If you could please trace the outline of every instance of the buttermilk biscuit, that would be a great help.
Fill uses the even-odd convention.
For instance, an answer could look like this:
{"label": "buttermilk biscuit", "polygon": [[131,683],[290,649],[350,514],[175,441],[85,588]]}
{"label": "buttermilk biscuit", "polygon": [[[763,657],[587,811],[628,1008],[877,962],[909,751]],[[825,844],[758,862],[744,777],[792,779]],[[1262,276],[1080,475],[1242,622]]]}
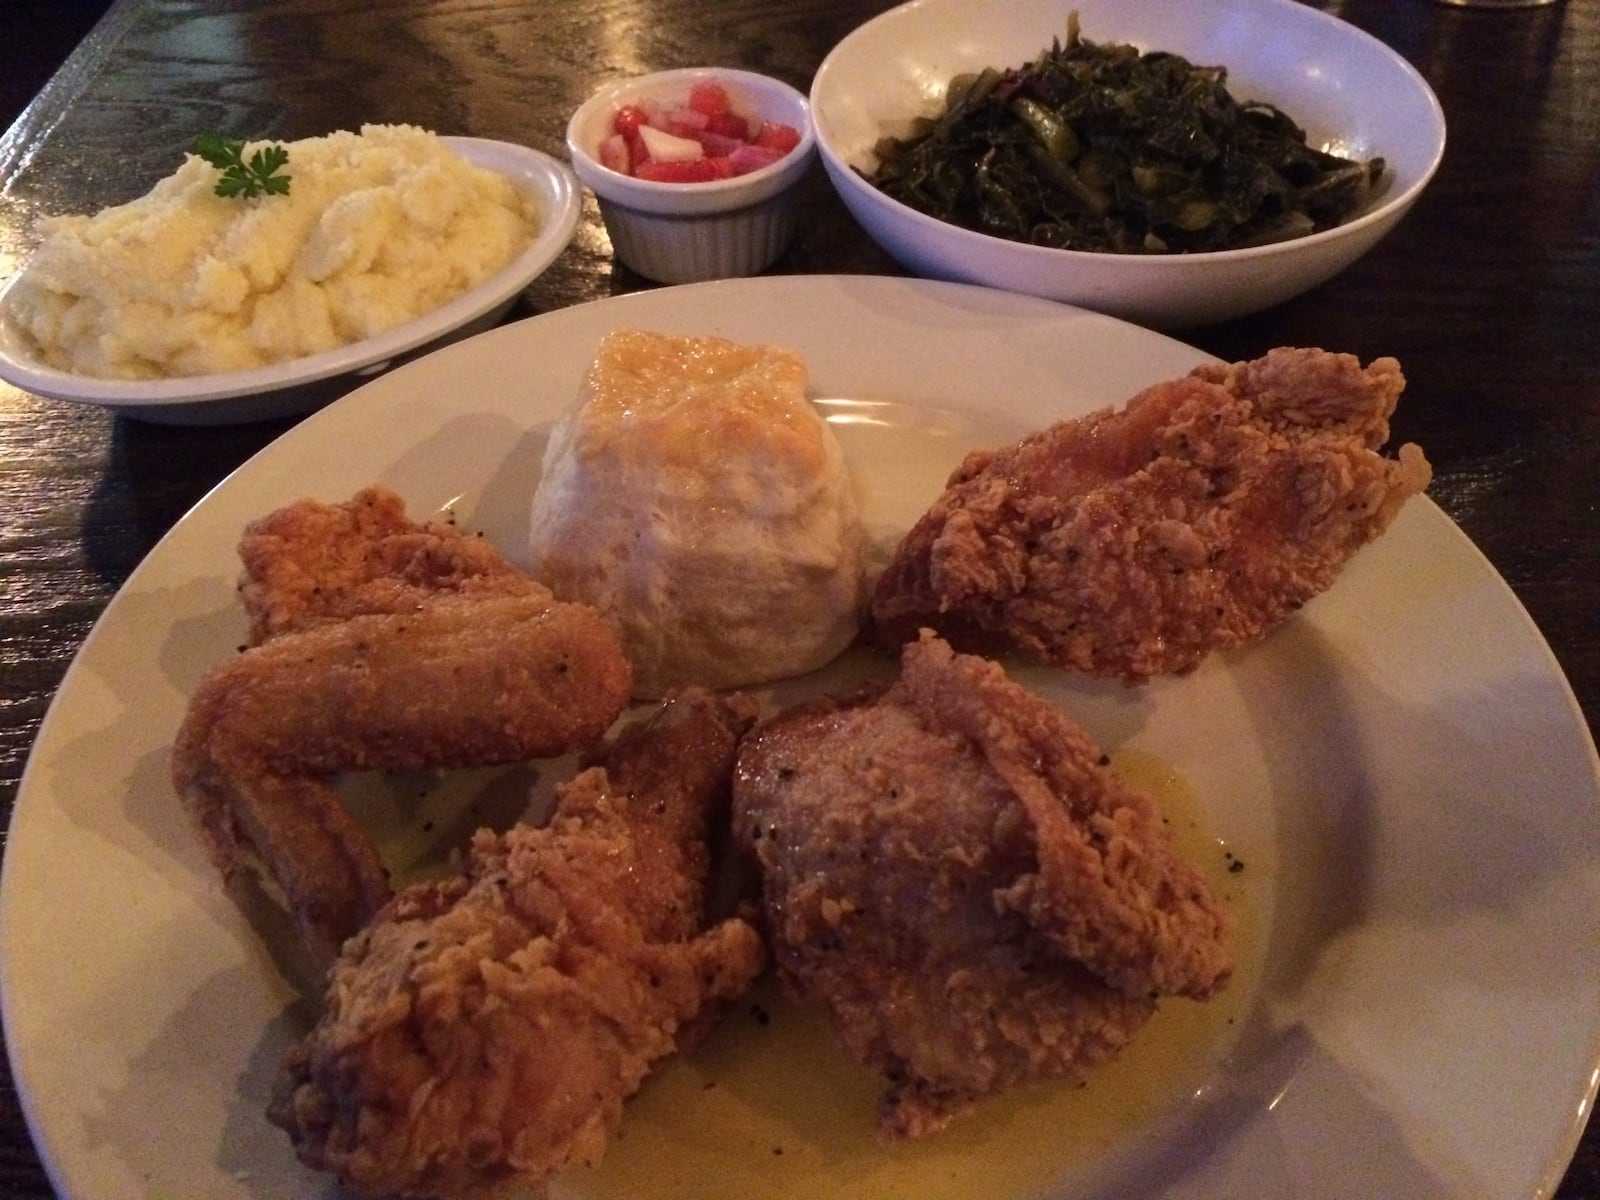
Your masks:
{"label": "buttermilk biscuit", "polygon": [[530,559],[534,574],[560,597],[596,606],[617,626],[634,668],[635,696],[652,698],[678,686],[737,687],[802,673],[827,663],[855,638],[863,595],[861,525],[843,457],[830,428],[807,399],[804,363],[789,350],[717,339],[621,330],[603,340],[577,406],[552,432],[531,514]]}

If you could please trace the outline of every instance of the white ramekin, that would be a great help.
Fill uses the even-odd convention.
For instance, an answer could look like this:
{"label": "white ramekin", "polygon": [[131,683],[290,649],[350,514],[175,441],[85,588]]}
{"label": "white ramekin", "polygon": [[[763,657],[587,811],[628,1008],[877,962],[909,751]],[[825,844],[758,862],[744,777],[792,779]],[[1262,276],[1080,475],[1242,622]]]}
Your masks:
{"label": "white ramekin", "polygon": [[[574,112],[567,129],[567,146],[575,173],[595,195],[617,259],[636,272],[660,283],[680,283],[757,274],[778,259],[791,241],[795,227],[796,186],[815,158],[815,140],[808,101],[801,92],[772,77],[729,68],[680,68],[622,80],[603,86]],[[680,184],[636,179],[600,165],[599,146],[610,133],[613,114],[625,104],[647,101],[669,106],[685,102],[692,84],[704,81],[719,82],[728,90],[736,110],[749,118],[777,121],[800,131],[800,143],[781,159],[752,173],[728,179]]]}

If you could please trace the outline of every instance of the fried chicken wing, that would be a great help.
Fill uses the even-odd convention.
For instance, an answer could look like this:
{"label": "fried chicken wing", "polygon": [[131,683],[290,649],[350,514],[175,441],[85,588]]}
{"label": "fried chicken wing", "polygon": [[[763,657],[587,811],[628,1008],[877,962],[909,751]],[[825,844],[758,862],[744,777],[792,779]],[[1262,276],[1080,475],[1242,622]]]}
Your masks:
{"label": "fried chicken wing", "polygon": [[744,741],[734,779],[734,832],[759,862],[771,950],[788,985],[825,1005],[848,1055],[887,1077],[880,1126],[890,1136],[924,1136],[980,1097],[1032,1080],[1081,1077],[1116,1052],[1153,1012],[1158,992],[1206,998],[1230,976],[1229,917],[1196,868],[1177,855],[1154,802],[1122,785],[1084,734],[1051,706],[1006,678],[999,667],[928,636],[904,648],[901,680],[879,694],[800,706],[761,725]]}
{"label": "fried chicken wing", "polygon": [[238,593],[250,619],[250,645],[282,633],[361,614],[406,612],[444,593],[480,596],[545,594],[543,588],[505,559],[492,544],[445,521],[416,522],[408,518],[400,495],[375,484],[340,505],[303,498],[247,525],[239,545],[243,570]]}
{"label": "fried chicken wing", "polygon": [[193,696],[172,755],[172,778],[214,861],[230,881],[257,865],[276,884],[312,952],[328,957],[390,897],[391,888],[380,857],[333,787],[333,776],[345,771],[425,769],[499,764],[565,752],[599,739],[627,702],[632,673],[616,636],[593,610],[556,601],[549,591],[516,569],[492,545],[445,522],[412,522],[398,494],[373,485],[340,505],[305,498],[252,522],[242,535],[240,597],[250,619],[249,648],[206,678]]}
{"label": "fried chicken wing", "polygon": [[599,761],[560,788],[551,824],[476,835],[465,876],[405,889],[345,949],[329,978],[325,1015],[291,1053],[268,1115],[290,1133],[300,1158],[367,1195],[468,1198],[498,1195],[518,1181],[535,1185],[567,1164],[596,1161],[628,1095],[637,1089],[655,1062],[704,1029],[718,1002],[741,992],[762,969],[764,954],[756,929],[736,917],[706,930],[707,833],[726,797],[736,744],[755,714],[748,699],[689,692],[668,701],[654,718],[622,734]]}
{"label": "fried chicken wing", "polygon": [[1404,380],[1397,362],[1382,358],[1363,369],[1354,357],[1310,349],[1278,349],[1252,362],[1208,366],[1141,392],[1120,411],[1106,410],[1055,425],[1002,450],[974,452],[953,474],[945,491],[909,532],[877,584],[870,611],[877,639],[893,649],[930,625],[964,649],[1020,648],[1048,663],[1134,681],[1193,669],[1208,652],[1256,640],[1331,584],[1351,555],[1386,529],[1408,498],[1424,490],[1432,473],[1419,447],[1403,444],[1394,460],[1380,454]]}
{"label": "fried chicken wing", "polygon": [[337,949],[389,896],[389,886],[377,853],[334,792],[332,777],[344,771],[425,769],[508,763],[560,753],[596,742],[626,705],[632,678],[615,634],[593,610],[535,593],[518,596],[440,596],[405,613],[364,614],[276,636],[244,652],[206,678],[194,693],[171,760],[174,785],[198,823],[212,858],[228,877],[258,861],[282,891],[309,945],[325,954]]}

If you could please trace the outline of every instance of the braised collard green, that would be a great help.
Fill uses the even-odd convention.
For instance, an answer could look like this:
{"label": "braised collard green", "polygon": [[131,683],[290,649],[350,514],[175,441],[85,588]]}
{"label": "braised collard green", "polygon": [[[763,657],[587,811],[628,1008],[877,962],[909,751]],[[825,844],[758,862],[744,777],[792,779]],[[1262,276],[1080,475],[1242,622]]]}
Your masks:
{"label": "braised collard green", "polygon": [[951,81],[942,114],[918,120],[909,137],[883,139],[876,148],[879,164],[867,178],[889,196],[940,219],[1003,238],[1057,248],[1136,253],[1217,251],[1278,241],[1336,226],[1362,208],[1385,170],[1381,157],[1361,163],[1313,148],[1296,122],[1269,103],[1236,101],[1226,89],[1226,68],[1195,66],[1179,55],[1083,40],[1074,13],[1064,42],[1058,40],[1035,61],[1011,70],[990,69]]}

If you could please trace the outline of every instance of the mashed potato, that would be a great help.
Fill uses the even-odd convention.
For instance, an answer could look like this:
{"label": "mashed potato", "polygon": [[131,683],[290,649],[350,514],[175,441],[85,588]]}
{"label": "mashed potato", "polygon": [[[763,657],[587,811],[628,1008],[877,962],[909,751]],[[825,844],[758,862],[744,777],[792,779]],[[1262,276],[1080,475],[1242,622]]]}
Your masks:
{"label": "mashed potato", "polygon": [[863,531],[841,450],[831,430],[806,397],[807,375],[803,362],[791,351],[718,339],[623,331],[603,341],[577,407],[552,433],[532,507],[530,557],[534,573],[562,598],[593,604],[615,623],[635,668],[635,696],[648,699],[676,686],[736,687],[806,672],[830,661],[855,638],[863,596]]}
{"label": "mashed potato", "polygon": [[242,200],[213,194],[219,171],[194,155],[141,199],[88,216],[61,216],[44,222],[44,240],[9,294],[11,317],[34,342],[43,360],[56,368],[95,377],[141,379],[194,375],[256,367],[339,347],[432,311],[502,268],[530,243],[539,220],[532,201],[503,176],[465,162],[438,135],[410,126],[371,126],[287,144],[290,193]]}

